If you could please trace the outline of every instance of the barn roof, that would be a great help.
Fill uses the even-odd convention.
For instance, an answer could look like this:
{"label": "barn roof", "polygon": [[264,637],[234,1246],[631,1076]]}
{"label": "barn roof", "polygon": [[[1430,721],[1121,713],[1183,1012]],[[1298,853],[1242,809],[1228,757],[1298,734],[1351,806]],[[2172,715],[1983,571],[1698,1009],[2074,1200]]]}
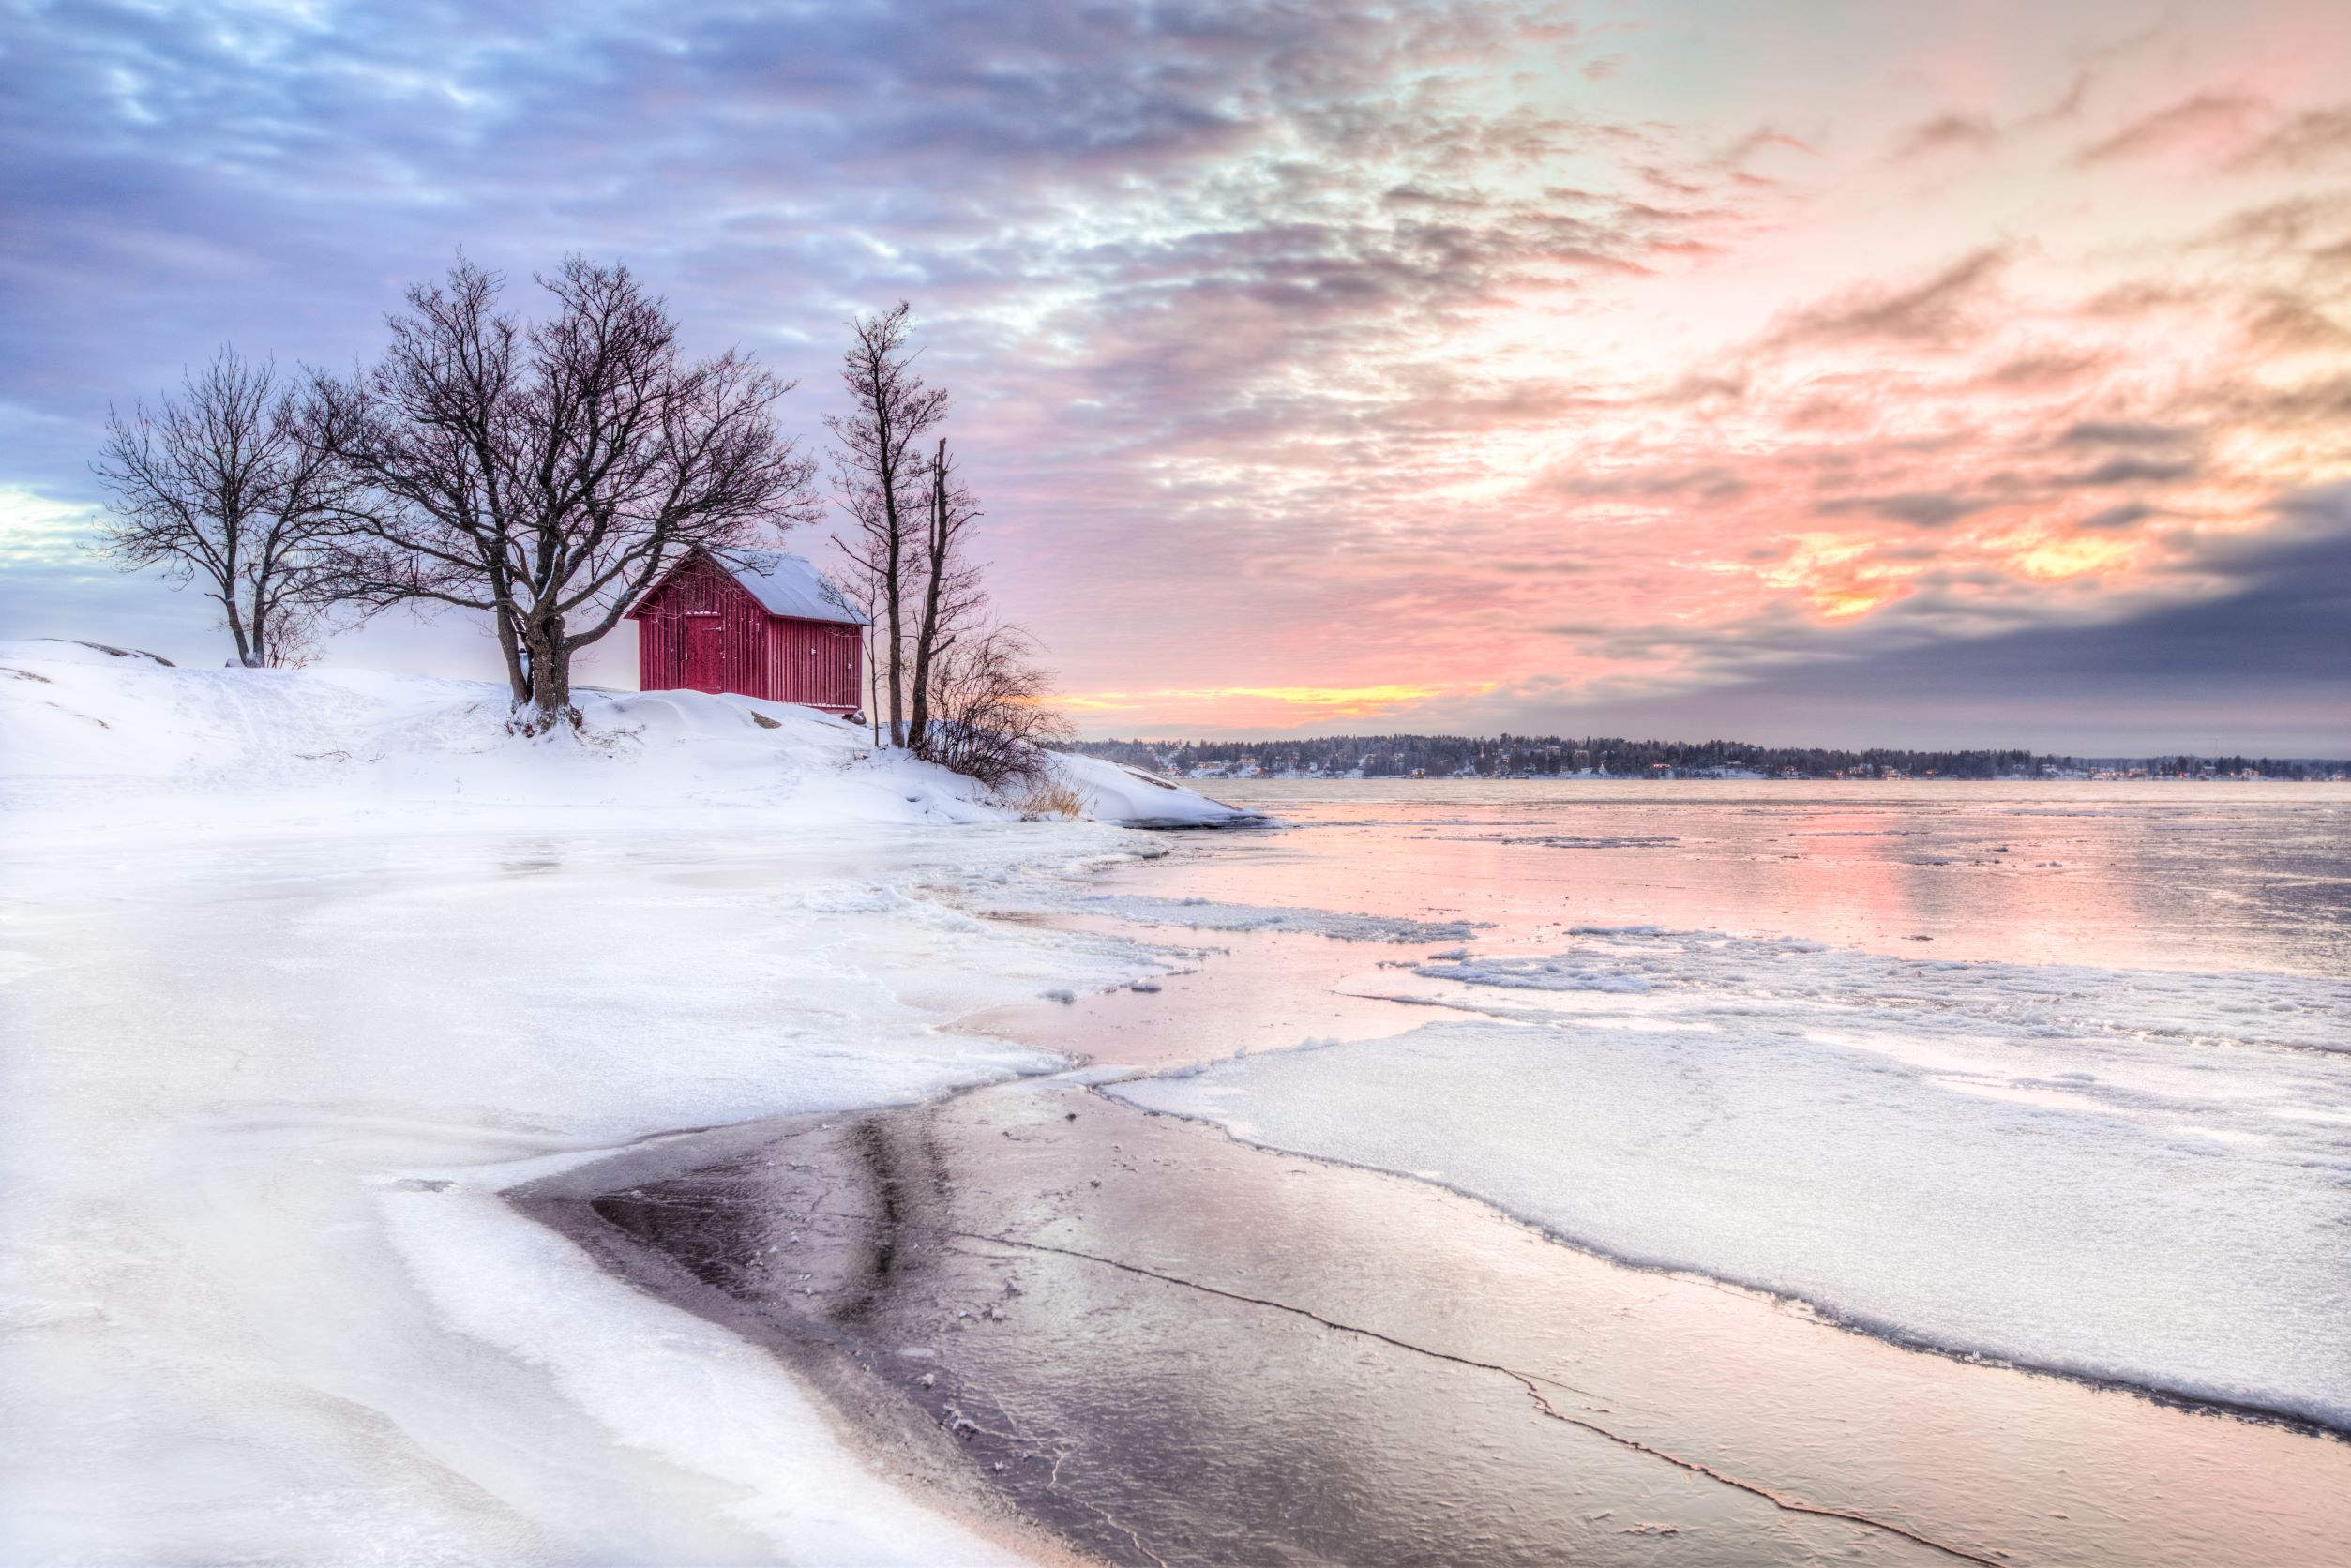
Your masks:
{"label": "barn roof", "polygon": [[[805,557],[780,550],[731,550],[722,554],[701,551],[741,584],[770,614],[788,618],[859,626],[870,626],[869,618],[835,596],[822,574]],[[662,586],[658,582],[639,603],[639,610]]]}

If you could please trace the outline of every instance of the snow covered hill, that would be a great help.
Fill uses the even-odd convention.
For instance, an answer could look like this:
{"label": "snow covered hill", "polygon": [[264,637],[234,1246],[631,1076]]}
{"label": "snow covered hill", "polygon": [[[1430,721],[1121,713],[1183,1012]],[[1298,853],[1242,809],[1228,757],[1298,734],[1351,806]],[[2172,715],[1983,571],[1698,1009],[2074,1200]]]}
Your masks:
{"label": "snow covered hill", "polygon": [[[0,807],[103,814],[118,824],[267,808],[273,815],[375,817],[447,809],[745,807],[815,823],[984,822],[1018,814],[966,779],[900,755],[875,752],[865,729],[799,706],[696,692],[580,692],[583,733],[526,740],[504,731],[505,689],[493,684],[339,669],[292,671],[176,668],[149,654],[61,640],[0,641]],[[1061,758],[1063,775],[1095,821],[1146,827],[1214,826],[1244,815],[1190,792],[1092,758]]]}

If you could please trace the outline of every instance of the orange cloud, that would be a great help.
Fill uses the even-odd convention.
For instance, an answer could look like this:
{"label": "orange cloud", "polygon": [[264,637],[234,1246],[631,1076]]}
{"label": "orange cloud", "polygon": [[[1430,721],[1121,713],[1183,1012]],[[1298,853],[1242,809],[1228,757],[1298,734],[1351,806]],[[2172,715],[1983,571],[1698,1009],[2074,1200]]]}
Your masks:
{"label": "orange cloud", "polygon": [[1479,696],[1494,688],[1492,683],[1455,685],[1392,683],[1359,686],[1230,686],[1063,694],[1055,701],[1093,728],[1111,721],[1259,728],[1377,716],[1439,699]]}

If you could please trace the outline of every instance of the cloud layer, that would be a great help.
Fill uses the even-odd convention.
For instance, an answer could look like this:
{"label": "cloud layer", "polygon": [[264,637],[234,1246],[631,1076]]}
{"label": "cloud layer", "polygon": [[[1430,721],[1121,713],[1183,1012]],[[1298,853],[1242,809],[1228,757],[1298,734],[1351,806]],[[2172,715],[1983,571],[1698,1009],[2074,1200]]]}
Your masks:
{"label": "cloud layer", "polygon": [[[2265,742],[2345,730],[2341,666],[2263,641],[2262,571],[2351,521],[2309,499],[2351,466],[2351,49],[2327,5],[2188,6],[2148,31],[2139,6],[1867,10],[1831,30],[1692,4],[1046,4],[751,6],[30,5],[0,20],[0,613],[13,629],[90,633],[178,615],[182,652],[203,651],[202,611],[71,562],[63,525],[94,499],[85,463],[107,403],[151,391],[219,342],[325,363],[369,351],[400,286],[466,252],[523,278],[574,249],[624,257],[670,294],[700,342],[739,341],[801,382],[787,416],[817,431],[847,313],[912,297],[988,518],[1003,598],[1051,647],[1080,714],[1096,731],[1581,726],[1594,715],[1672,717],[1779,681],[1765,739],[1813,740],[1875,701],[1890,741],[2041,739],[2102,719],[2061,659],[2125,648],[2153,670],[2196,627],[2178,710],[2138,702],[2147,745]],[[370,632],[337,653],[467,666],[477,638]],[[2021,683],[1998,651],[2022,646],[2060,662]]]}

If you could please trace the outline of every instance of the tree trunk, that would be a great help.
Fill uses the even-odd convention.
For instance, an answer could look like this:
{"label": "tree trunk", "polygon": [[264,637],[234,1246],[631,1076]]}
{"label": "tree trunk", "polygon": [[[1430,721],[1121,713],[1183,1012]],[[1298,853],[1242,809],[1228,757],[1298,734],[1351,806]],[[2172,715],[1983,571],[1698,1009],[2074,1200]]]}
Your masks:
{"label": "tree trunk", "polygon": [[221,596],[227,626],[233,637],[237,662],[242,667],[249,667],[255,662],[252,646],[249,641],[240,610],[240,604],[234,582],[225,585]]}
{"label": "tree trunk", "polygon": [[886,610],[888,655],[887,662],[889,718],[892,746],[903,747],[906,744],[904,715],[902,607],[903,553],[901,525],[893,515],[887,557]]}
{"label": "tree trunk", "polygon": [[899,454],[887,397],[877,395],[874,405],[875,427],[879,435],[877,470],[886,526],[886,546],[883,588],[888,648],[887,670],[890,742],[895,748],[906,746],[903,620],[905,553],[905,520],[898,510]]}
{"label": "tree trunk", "polygon": [[251,655],[254,665],[266,668],[272,664],[271,648],[273,641],[268,613],[269,596],[273,574],[269,567],[268,557],[264,554],[264,565],[256,575],[250,590],[250,609],[249,619],[251,631]]}
{"label": "tree trunk", "polygon": [[532,693],[530,675],[516,627],[517,615],[511,602],[509,582],[504,571],[493,570],[490,575],[491,616],[509,681],[512,706],[519,709],[530,701]]}
{"label": "tree trunk", "polygon": [[549,647],[545,658],[534,660],[532,705],[536,709],[541,727],[550,729],[558,722],[577,719],[570,700],[567,652],[558,642]]}
{"label": "tree trunk", "polygon": [[523,642],[528,655],[529,681],[527,699],[517,716],[524,733],[545,733],[562,723],[578,724],[579,716],[570,701],[569,658],[572,649],[565,639],[562,617],[554,616],[531,622],[525,628]]}
{"label": "tree trunk", "polygon": [[239,666],[248,668],[253,663],[252,645],[247,635],[240,598],[240,548],[245,520],[240,511],[223,511],[225,538],[216,576],[227,626],[232,635]]}
{"label": "tree trunk", "polygon": [[939,441],[932,470],[926,544],[927,573],[923,609],[917,628],[913,673],[911,694],[912,744],[918,755],[929,754],[929,691],[946,561],[947,529],[945,475],[945,437]]}

